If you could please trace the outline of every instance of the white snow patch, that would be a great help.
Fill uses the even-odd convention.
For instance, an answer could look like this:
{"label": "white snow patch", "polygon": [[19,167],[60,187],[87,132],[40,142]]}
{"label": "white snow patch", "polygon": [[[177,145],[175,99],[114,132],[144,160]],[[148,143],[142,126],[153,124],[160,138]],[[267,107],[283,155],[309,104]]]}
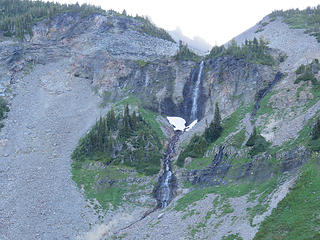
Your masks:
{"label": "white snow patch", "polygon": [[185,130],[188,131],[192,129],[192,127],[194,127],[198,121],[197,119],[195,120],[190,124],[187,126]]}
{"label": "white snow patch", "polygon": [[197,120],[194,121],[189,125],[187,127],[185,126],[186,122],[183,118],[179,117],[167,117],[168,120],[170,124],[174,126],[174,128],[175,132],[176,130],[185,131],[189,131],[197,122]]}
{"label": "white snow patch", "polygon": [[168,120],[170,124],[174,126],[174,127],[175,132],[177,130],[184,131],[186,127],[186,125],[185,127],[186,122],[183,118],[177,117],[167,117]]}

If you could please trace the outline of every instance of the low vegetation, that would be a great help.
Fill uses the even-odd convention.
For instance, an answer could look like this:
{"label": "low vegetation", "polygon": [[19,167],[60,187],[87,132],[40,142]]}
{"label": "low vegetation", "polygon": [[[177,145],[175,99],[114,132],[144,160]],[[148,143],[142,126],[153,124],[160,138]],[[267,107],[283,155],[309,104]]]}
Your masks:
{"label": "low vegetation", "polygon": [[247,182],[239,184],[231,184],[220,186],[213,186],[198,188],[188,193],[177,201],[177,204],[173,207],[177,211],[183,211],[194,203],[203,199],[209,194],[216,194],[220,195],[223,199],[239,197],[243,196],[250,193],[249,200],[254,199],[258,196],[263,196],[262,199],[264,200],[266,196],[270,194],[276,187],[278,182],[278,177],[274,177],[266,181],[262,184],[255,183],[251,182]]}
{"label": "low vegetation", "polygon": [[317,5],[319,6],[313,8],[309,7],[304,10],[295,9],[291,9],[286,11],[279,10],[281,11],[275,11],[271,14],[269,15],[271,18],[282,17],[285,23],[286,22],[291,28],[298,29],[305,29],[305,33],[309,34],[313,36],[320,42],[320,27],[319,29],[320,21],[320,5]]}
{"label": "low vegetation", "polygon": [[273,210],[271,215],[267,217],[260,227],[258,232],[253,240],[273,239],[275,240],[308,239],[308,240],[315,239],[313,240],[320,239],[319,224],[320,226],[320,203],[319,198],[320,180],[319,167],[318,163],[310,163],[303,168],[303,171],[300,177],[291,189],[289,193],[283,200],[279,202],[278,206]]}
{"label": "low vegetation", "polygon": [[315,123],[311,133],[311,139],[309,141],[309,148],[313,151],[320,151],[320,118],[318,117]]}
{"label": "low vegetation", "polygon": [[232,56],[238,59],[244,59],[248,62],[253,63],[267,65],[271,66],[275,64],[275,60],[268,52],[269,48],[267,47],[267,43],[262,38],[258,41],[255,37],[254,40],[246,40],[244,45],[238,46],[235,40],[232,40],[230,44],[226,47],[223,45],[219,47],[218,46],[214,46],[206,58],[216,58],[221,56],[225,56],[227,55]]}
{"label": "low vegetation", "polygon": [[232,235],[224,236],[223,235],[222,240],[243,240],[243,238],[238,234],[230,234]]}
{"label": "low vegetation", "polygon": [[243,143],[244,143],[246,135],[246,131],[244,128],[237,133],[233,135],[231,139],[229,139],[228,143],[233,146],[237,148],[241,148]]}
{"label": "low vegetation", "polygon": [[314,87],[319,87],[319,83],[316,76],[314,75],[317,74],[320,70],[320,64],[318,59],[314,59],[310,64],[307,65],[301,64],[296,71],[297,79],[296,77],[295,84],[296,84],[302,81],[311,81]]}

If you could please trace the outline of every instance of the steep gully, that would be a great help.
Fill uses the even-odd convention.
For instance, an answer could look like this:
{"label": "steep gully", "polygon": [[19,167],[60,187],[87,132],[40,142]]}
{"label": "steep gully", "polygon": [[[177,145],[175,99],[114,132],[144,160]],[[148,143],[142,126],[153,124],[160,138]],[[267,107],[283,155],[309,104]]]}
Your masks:
{"label": "steep gully", "polygon": [[261,90],[257,93],[257,98],[256,103],[254,107],[253,111],[251,115],[251,119],[254,119],[260,107],[261,100],[270,92],[274,85],[278,83],[281,79],[283,77],[283,73],[279,72],[277,72],[273,81],[268,84],[268,86]]}
{"label": "steep gully", "polygon": [[[164,161],[164,172],[160,177],[158,181],[158,186],[155,190],[155,194],[154,195],[157,200],[157,208],[163,208],[167,207],[169,203],[170,203],[174,196],[174,190],[176,187],[176,176],[172,173],[171,160],[175,151],[175,145],[178,141],[180,136],[183,132],[179,131],[175,131],[174,135],[171,139],[168,146],[165,156]],[[200,92],[201,79],[204,66],[204,61],[201,61],[198,74],[195,79],[191,80],[196,82],[195,83],[192,96],[192,106],[190,114],[190,120],[192,121],[197,120],[198,105],[198,101]]]}

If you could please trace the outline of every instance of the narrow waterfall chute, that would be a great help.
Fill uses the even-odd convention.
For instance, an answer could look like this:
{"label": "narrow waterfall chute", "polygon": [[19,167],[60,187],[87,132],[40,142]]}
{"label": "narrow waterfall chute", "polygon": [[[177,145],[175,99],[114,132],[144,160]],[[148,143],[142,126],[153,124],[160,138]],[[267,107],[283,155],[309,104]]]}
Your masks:
{"label": "narrow waterfall chute", "polygon": [[201,78],[204,66],[204,61],[201,61],[198,74],[197,79],[193,93],[192,100],[192,106],[191,110],[190,121],[193,121],[197,119],[198,105],[199,94],[200,88]]}
{"label": "narrow waterfall chute", "polygon": [[159,208],[163,208],[167,207],[169,203],[170,203],[174,196],[173,192],[176,185],[175,180],[176,182],[176,178],[172,172],[171,167],[171,157],[175,150],[175,145],[178,140],[181,133],[181,131],[176,131],[174,136],[171,139],[166,152],[164,162],[164,171],[162,175],[160,176],[159,181],[158,187],[157,187],[155,192],[155,196],[157,200],[157,207]]}

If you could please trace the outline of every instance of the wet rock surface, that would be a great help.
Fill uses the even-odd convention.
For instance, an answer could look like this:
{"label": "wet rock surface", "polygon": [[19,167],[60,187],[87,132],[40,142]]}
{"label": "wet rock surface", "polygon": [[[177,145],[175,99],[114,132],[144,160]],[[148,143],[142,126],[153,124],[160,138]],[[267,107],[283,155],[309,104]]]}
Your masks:
{"label": "wet rock surface", "polygon": [[177,185],[176,181],[177,181],[176,177],[172,171],[171,161],[175,153],[175,146],[181,134],[181,131],[176,131],[174,135],[171,139],[168,145],[168,147],[164,157],[163,166],[163,174],[159,177],[157,186],[155,187],[154,192],[154,196],[157,200],[157,207],[159,208],[163,208],[167,207],[172,200],[174,196],[174,192],[176,191]]}

